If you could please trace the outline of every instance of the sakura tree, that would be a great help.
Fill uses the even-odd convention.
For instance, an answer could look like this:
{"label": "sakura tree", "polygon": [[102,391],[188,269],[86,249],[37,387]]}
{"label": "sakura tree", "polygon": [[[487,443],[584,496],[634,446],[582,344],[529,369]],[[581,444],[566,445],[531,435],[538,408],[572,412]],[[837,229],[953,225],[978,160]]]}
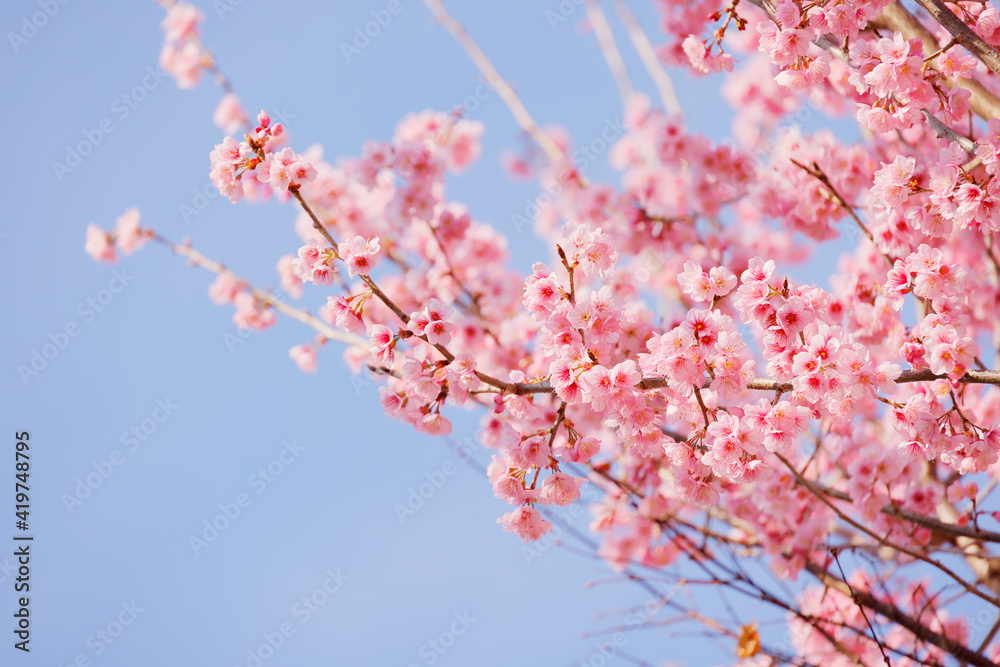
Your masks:
{"label": "sakura tree", "polygon": [[[729,643],[741,665],[993,665],[1000,661],[1000,534],[992,496],[1000,471],[1000,347],[1000,10],[987,2],[848,0],[655,1],[663,21],[657,47],[622,0],[607,15],[596,0],[587,1],[587,22],[621,91],[626,130],[607,154],[621,183],[595,183],[583,175],[566,132],[540,126],[484,52],[437,0],[424,0],[433,17],[458,40],[538,149],[506,157],[509,172],[555,193],[530,222],[552,251],[525,276],[508,267],[507,239],[480,212],[447,197],[448,175],[466,170],[479,156],[483,124],[465,118],[463,109],[410,114],[388,139],[368,141],[356,156],[327,160],[320,147],[293,147],[282,124],[246,110],[199,36],[200,10],[167,0],[161,65],[186,89],[208,75],[224,89],[213,119],[227,136],[208,153],[213,184],[235,204],[277,199],[294,208],[301,245],[276,260],[282,295],[255,287],[186,243],[170,242],[128,209],[109,232],[91,224],[85,248],[98,261],[113,262],[152,241],[216,275],[208,296],[233,308],[236,325],[262,331],[284,316],[313,331],[287,353],[305,373],[317,372],[319,356],[341,348],[350,373],[378,373],[384,413],[430,435],[447,435],[460,408],[481,413],[482,442],[493,451],[487,475],[494,493],[512,506],[496,523],[528,544],[551,533],[546,508],[579,502],[583,483],[600,490],[590,526],[600,557],[654,594],[655,608],[671,610],[657,622],[694,623]],[[709,76],[738,111],[732,138],[719,142],[686,130],[684,112],[697,111],[698,100],[677,100],[667,69]],[[680,585],[768,606],[786,626],[765,631],[725,602],[724,612],[699,610],[697,596],[675,594]],[[853,245],[825,286],[795,282],[788,270],[845,235]],[[806,136],[783,119],[808,106],[857,120],[863,137],[852,144],[828,129]],[[660,93],[658,103],[635,91],[612,29],[619,22]],[[289,302],[321,298],[314,311]]]}

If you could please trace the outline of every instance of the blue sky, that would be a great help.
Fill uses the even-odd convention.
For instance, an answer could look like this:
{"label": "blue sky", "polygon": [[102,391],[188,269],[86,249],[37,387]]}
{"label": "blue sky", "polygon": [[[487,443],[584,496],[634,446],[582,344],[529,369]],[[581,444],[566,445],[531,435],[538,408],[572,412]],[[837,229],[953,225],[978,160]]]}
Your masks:
{"label": "blue sky", "polygon": [[[0,235],[3,328],[1,489],[12,486],[15,432],[31,432],[32,636],[30,655],[14,650],[8,631],[0,651],[2,665],[251,665],[260,645],[277,645],[262,665],[572,665],[591,658],[595,641],[580,634],[606,625],[595,614],[643,603],[649,594],[621,582],[590,588],[586,582],[611,576],[603,563],[553,548],[531,560],[494,522],[506,507],[444,441],[430,439],[382,416],[374,383],[351,381],[335,343],[320,352],[320,373],[306,376],[287,358],[288,347],[310,340],[309,331],[292,322],[236,342],[231,308],[213,306],[205,293],[212,276],[153,246],[111,268],[83,254],[84,228],[93,221],[108,229],[127,207],[139,206],[145,224],[176,241],[189,236],[197,249],[264,287],[275,282],[274,262],[298,246],[290,205],[233,206],[219,197],[200,199],[208,181],[208,152],[223,138],[210,119],[221,93],[208,79],[193,91],[179,91],[171,79],[156,76],[163,12],[154,2],[96,3],[44,0],[0,5],[7,158],[2,167],[8,197]],[[456,107],[479,85],[473,64],[418,0],[402,0],[402,11],[349,63],[339,47],[389,2],[197,2],[206,12],[203,35],[249,110],[265,108],[286,123],[298,151],[321,141],[328,156],[357,154],[366,138],[387,139],[406,112]],[[558,121],[578,140],[590,139],[621,112],[617,92],[592,37],[573,28],[586,12],[574,2],[568,21],[552,26],[545,15],[560,4],[518,0],[501,3],[447,2],[542,124]],[[549,258],[549,250],[510,222],[537,191],[503,176],[498,156],[526,141],[495,94],[468,115],[486,124],[482,161],[449,185],[450,196],[508,234],[518,268]],[[728,134],[730,110],[715,102],[711,82],[678,80],[692,128],[720,138]],[[645,629],[627,637],[632,655],[705,664],[712,646]],[[0,555],[0,612],[9,619],[16,603],[9,560]],[[424,504],[402,522],[394,509],[423,485]],[[457,415],[454,442],[473,438],[478,414]],[[1,542],[14,534],[12,495],[3,492]],[[94,146],[70,171],[54,169],[80,141]],[[652,90],[631,50],[618,35],[639,87]],[[24,27],[46,6],[51,14],[35,32]],[[656,20],[646,2],[634,6],[651,30]],[[594,165],[591,178],[615,179],[605,165]],[[572,526],[584,530],[589,520],[581,514]]]}

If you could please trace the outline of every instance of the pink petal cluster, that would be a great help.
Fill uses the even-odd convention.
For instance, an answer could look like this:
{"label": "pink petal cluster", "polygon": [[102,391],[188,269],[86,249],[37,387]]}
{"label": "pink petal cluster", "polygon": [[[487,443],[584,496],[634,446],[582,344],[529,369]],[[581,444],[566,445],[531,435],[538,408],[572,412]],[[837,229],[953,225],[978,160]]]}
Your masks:
{"label": "pink petal cluster", "polygon": [[86,231],[85,250],[94,260],[109,263],[115,263],[118,259],[116,249],[126,255],[130,255],[144,245],[153,236],[151,231],[142,229],[140,224],[141,218],[138,208],[131,207],[116,219],[115,226],[111,233],[106,232],[94,223],[89,224]]}
{"label": "pink petal cluster", "polygon": [[304,372],[312,374],[316,372],[318,368],[317,357],[317,351],[315,345],[310,343],[306,344],[293,346],[289,351],[289,356],[298,367]]}
{"label": "pink petal cluster", "polygon": [[338,246],[338,253],[341,259],[347,264],[350,278],[356,275],[368,275],[375,264],[375,260],[380,250],[380,245],[378,237],[366,239],[361,236],[356,236],[341,242]]}
{"label": "pink petal cluster", "polygon": [[206,62],[210,62],[209,56],[203,53],[197,26],[204,18],[203,13],[193,5],[179,1],[171,6],[161,24],[164,31],[164,41],[159,60],[159,66],[176,80],[178,87],[182,89],[192,88],[197,85]]}
{"label": "pink petal cluster", "polygon": [[451,340],[451,335],[456,326],[449,319],[453,313],[453,309],[435,298],[430,300],[424,309],[411,314],[407,326],[408,330],[417,336],[425,336],[431,345],[448,345]]}

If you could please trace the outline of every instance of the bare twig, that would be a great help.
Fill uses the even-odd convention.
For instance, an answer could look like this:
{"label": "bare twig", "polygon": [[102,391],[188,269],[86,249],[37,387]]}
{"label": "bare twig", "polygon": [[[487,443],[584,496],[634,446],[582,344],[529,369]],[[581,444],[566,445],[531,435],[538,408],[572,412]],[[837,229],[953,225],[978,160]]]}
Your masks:
{"label": "bare twig", "polygon": [[590,24],[596,36],[603,55],[608,64],[617,85],[623,103],[627,103],[634,93],[634,89],[625,64],[615,42],[614,36],[606,17],[597,0],[586,0],[586,8]]}
{"label": "bare twig", "polygon": [[948,31],[958,43],[964,47],[974,56],[982,62],[995,74],[1000,75],[1000,54],[948,8],[942,0],[916,0],[918,4],[928,12],[932,18]]}
{"label": "bare twig", "polygon": [[194,264],[220,275],[228,275],[247,286],[247,290],[258,300],[269,305],[277,311],[314,329],[326,339],[338,341],[367,348],[371,344],[368,340],[359,336],[334,329],[318,318],[303,310],[295,308],[279,300],[269,293],[255,288],[219,263],[209,259],[188,245],[177,244],[158,235],[153,235],[154,240],[170,248],[174,253],[184,257]]}
{"label": "bare twig", "polygon": [[850,597],[857,603],[866,607],[910,631],[918,638],[942,649],[960,660],[979,667],[998,667],[996,664],[981,654],[975,652],[958,642],[933,631],[895,606],[877,598],[866,591],[853,589],[844,581],[830,574],[811,560],[807,560],[804,568],[825,585]]}
{"label": "bare twig", "polygon": [[649,74],[658,88],[661,100],[666,111],[673,115],[683,117],[683,110],[671,78],[661,65],[650,41],[628,6],[625,0],[615,0],[615,10],[626,29],[634,46]]}
{"label": "bare twig", "polygon": [[514,115],[520,125],[547,155],[552,162],[558,162],[563,159],[563,154],[553,140],[537,124],[509,84],[502,78],[489,59],[475,41],[471,38],[462,25],[451,16],[439,0],[424,0],[425,5],[431,10],[436,20],[448,30],[464,49],[491,85],[495,88]]}

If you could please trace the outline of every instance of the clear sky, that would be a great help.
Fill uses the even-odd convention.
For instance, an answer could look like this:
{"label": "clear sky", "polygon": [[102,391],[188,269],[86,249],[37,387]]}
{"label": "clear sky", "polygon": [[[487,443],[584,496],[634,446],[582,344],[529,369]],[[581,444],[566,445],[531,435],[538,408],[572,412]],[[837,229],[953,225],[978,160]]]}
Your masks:
{"label": "clear sky", "polygon": [[[594,642],[580,633],[608,626],[596,614],[645,602],[648,595],[624,582],[587,587],[613,575],[601,562],[553,548],[531,561],[494,520],[507,509],[484,480],[443,443],[383,417],[374,384],[352,382],[335,343],[320,352],[320,373],[306,376],[288,359],[287,348],[311,339],[309,331],[290,321],[236,343],[231,308],[214,306],[205,294],[212,276],[151,245],[113,268],[96,264],[83,252],[84,230],[93,221],[108,229],[127,207],[139,206],[144,222],[175,241],[189,236],[197,249],[263,286],[276,283],[275,261],[298,247],[291,206],[236,204],[198,194],[208,186],[208,153],[223,136],[210,119],[221,93],[208,79],[189,92],[156,73],[163,12],[154,2],[14,1],[0,4],[2,101],[7,156],[1,168],[7,204],[0,226],[2,364],[0,368],[0,617],[0,665],[401,665],[571,665],[592,659]],[[249,110],[266,109],[285,122],[297,150],[321,141],[328,156],[358,154],[364,139],[387,139],[406,112],[458,106],[478,86],[477,72],[465,54],[417,0],[402,0],[402,11],[348,63],[339,47],[389,2],[199,0],[206,15],[202,33]],[[552,27],[546,11],[559,11],[559,1],[453,2],[445,4],[469,29],[541,123],[559,122],[579,141],[587,141],[621,113],[617,92],[593,38],[574,27],[586,14],[578,1],[562,0],[570,19]],[[518,268],[549,257],[548,248],[511,224],[537,190],[504,177],[498,157],[525,142],[506,107],[494,94],[468,115],[486,124],[483,159],[449,186],[450,196],[509,235]],[[31,653],[13,649],[13,488],[15,432],[31,434]],[[710,645],[651,629],[628,635],[629,654],[696,665],[728,659]],[[729,133],[729,109],[718,103],[709,83],[680,79],[679,86],[693,128],[719,138]],[[436,482],[422,506],[402,522],[393,507]],[[80,141],[94,146],[68,173],[52,169]],[[478,414],[456,417],[455,442],[474,435]],[[640,87],[651,88],[629,46],[618,36]],[[653,10],[645,0],[632,3],[653,32]],[[616,178],[603,164],[588,174],[595,179]],[[572,525],[585,530],[588,519],[581,514]],[[199,209],[185,221],[183,206]]]}

